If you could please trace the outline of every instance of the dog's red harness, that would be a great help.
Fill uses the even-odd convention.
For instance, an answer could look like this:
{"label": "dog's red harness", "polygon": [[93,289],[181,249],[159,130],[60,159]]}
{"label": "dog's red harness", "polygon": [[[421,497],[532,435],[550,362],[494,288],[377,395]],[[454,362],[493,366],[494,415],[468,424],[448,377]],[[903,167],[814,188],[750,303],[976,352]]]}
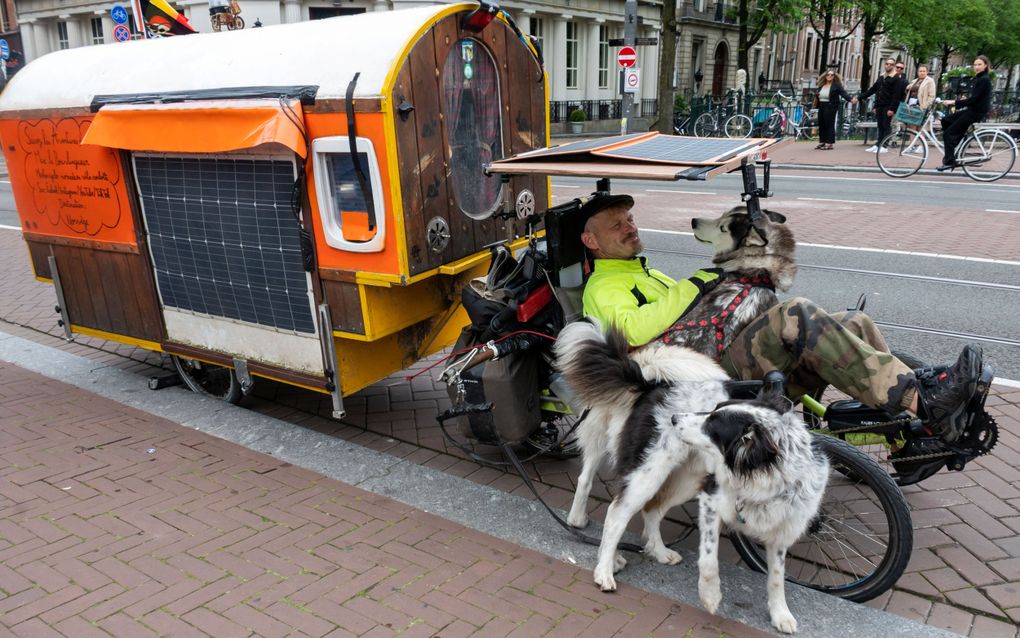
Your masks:
{"label": "dog's red harness", "polygon": [[757,287],[766,287],[774,290],[775,288],[771,278],[764,274],[759,276],[744,276],[728,278],[727,281],[734,280],[742,284],[742,288],[722,311],[717,315],[710,318],[697,321],[692,320],[686,321],[681,320],[666,330],[659,338],[666,344],[670,343],[673,335],[682,331],[703,328],[711,325],[715,327],[717,353],[721,356],[725,346],[724,336],[727,323],[726,318],[735,311],[738,306],[747,298],[752,288]]}

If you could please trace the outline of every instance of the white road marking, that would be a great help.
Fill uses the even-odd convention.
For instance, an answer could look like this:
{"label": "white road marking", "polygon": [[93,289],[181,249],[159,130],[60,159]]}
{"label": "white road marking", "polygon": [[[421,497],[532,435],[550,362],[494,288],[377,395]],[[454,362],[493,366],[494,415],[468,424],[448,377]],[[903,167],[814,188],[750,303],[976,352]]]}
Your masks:
{"label": "white road marking", "polygon": [[1020,388],[1020,381],[1008,379],[995,378],[992,383],[992,385],[1000,385],[1012,388]]}
{"label": "white road marking", "polygon": [[555,183],[551,185],[555,188],[578,189],[583,187],[575,185],[555,184]]}
{"label": "white road marking", "polygon": [[[923,257],[938,258],[962,261],[986,263],[1013,266],[1020,266],[1020,261],[951,255],[889,249],[843,246],[802,242],[798,242],[798,246],[804,246],[838,250],[855,251]],[[693,232],[676,231],[646,228],[640,228],[642,232],[658,233],[663,234],[688,236],[693,237]]]}
{"label": "white road marking", "polygon": [[683,194],[698,195],[717,195],[717,192],[695,191],[678,190],[658,189],[645,189],[646,192],[653,193]]}
{"label": "white road marking", "polygon": [[0,229],[5,230],[18,230],[18,231],[22,230],[21,227],[12,226],[4,225],[0,224]]}
{"label": "white road marking", "polygon": [[[773,182],[785,179],[804,179],[811,180],[844,181],[881,182],[890,183],[898,178],[862,178],[834,176],[794,175],[777,174],[773,173],[772,178]],[[912,184],[920,183],[927,184],[931,184],[955,188],[961,186],[969,186],[981,188],[981,185],[970,181],[948,181],[913,179],[907,181]],[[1001,184],[997,184],[995,188],[1020,189],[1020,185]]]}
{"label": "white road marking", "polygon": [[1008,213],[1013,214],[1020,214],[1020,210],[993,209],[985,209],[985,212]]}
{"label": "white road marking", "polygon": [[877,205],[884,205],[886,202],[878,201],[854,200],[833,199],[823,198],[799,197],[795,199],[803,201],[818,201],[825,202],[848,203],[872,204]]}

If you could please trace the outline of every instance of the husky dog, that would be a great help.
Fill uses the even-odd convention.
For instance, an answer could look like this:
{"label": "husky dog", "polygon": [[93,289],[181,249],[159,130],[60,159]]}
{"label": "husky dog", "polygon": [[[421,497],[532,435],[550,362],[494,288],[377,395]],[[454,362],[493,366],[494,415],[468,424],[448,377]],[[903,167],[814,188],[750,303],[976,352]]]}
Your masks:
{"label": "husky dog", "polygon": [[752,222],[744,206],[737,206],[717,219],[701,218],[691,219],[696,240],[713,246],[713,263],[724,271],[719,284],[707,293],[694,308],[665,333],[661,340],[665,343],[685,346],[718,360],[735,335],[751,322],[778,302],[775,290],[786,291],[791,287],[797,268],[794,258],[795,244],[793,234],[785,224],[786,219],[782,214],[765,210],[757,223]]}
{"label": "husky dog", "polygon": [[669,509],[699,495],[701,533],[699,594],[706,609],[714,614],[721,599],[717,556],[720,522],[766,544],[769,567],[768,598],[771,621],[778,630],[793,633],[797,625],[786,604],[784,588],[785,552],[805,531],[817,512],[829,474],[826,456],[813,448],[809,432],[791,411],[792,405],[782,394],[781,384],[767,385],[756,401],[731,401],[725,387],[726,374],[714,361],[688,349],[655,344],[629,354],[625,337],[613,329],[605,336],[597,325],[583,321],[570,324],[560,333],[555,347],[559,367],[580,401],[591,409],[576,435],[584,463],[568,521],[575,528],[587,525],[586,503],[595,473],[604,457],[610,457],[623,486],[608,508],[594,579],[604,592],[617,589],[613,574],[627,564],[616,548],[629,521],[639,510],[643,512],[645,553],[664,564],[678,564],[682,557],[663,543],[659,524]]}

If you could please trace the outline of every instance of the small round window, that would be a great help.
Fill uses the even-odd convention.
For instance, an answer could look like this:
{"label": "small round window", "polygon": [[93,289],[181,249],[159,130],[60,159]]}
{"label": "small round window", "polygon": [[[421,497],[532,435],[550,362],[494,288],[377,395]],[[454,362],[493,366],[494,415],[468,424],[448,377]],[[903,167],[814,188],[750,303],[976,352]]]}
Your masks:
{"label": "small round window", "polygon": [[464,39],[456,42],[445,60],[442,77],[443,97],[443,112],[446,125],[447,143],[451,152],[450,177],[456,203],[465,214],[474,219],[486,219],[493,213],[498,203],[500,184],[499,178],[484,175],[483,168],[485,164],[503,157],[499,84],[496,66],[490,54],[480,42],[470,39]]}

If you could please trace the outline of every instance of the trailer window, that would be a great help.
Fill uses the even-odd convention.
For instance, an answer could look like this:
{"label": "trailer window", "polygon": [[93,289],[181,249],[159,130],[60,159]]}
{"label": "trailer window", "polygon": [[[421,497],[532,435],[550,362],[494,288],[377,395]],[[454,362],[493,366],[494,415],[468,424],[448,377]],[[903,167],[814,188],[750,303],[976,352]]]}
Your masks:
{"label": "trailer window", "polygon": [[319,208],[327,243],[334,248],[356,252],[378,252],[384,249],[385,225],[386,217],[377,157],[371,141],[360,137],[356,139],[356,155],[366,173],[366,185],[372,189],[373,211],[369,210],[369,205],[356,171],[347,136],[317,138],[312,144],[312,154],[314,158],[315,184]]}
{"label": "trailer window", "polygon": [[450,175],[456,203],[464,214],[476,219],[488,218],[497,207],[500,190],[499,178],[485,175],[482,168],[485,164],[503,157],[499,80],[495,63],[483,44],[473,39],[463,39],[456,43],[445,60],[442,78],[443,96],[443,112],[446,124],[447,143],[451,152]]}

